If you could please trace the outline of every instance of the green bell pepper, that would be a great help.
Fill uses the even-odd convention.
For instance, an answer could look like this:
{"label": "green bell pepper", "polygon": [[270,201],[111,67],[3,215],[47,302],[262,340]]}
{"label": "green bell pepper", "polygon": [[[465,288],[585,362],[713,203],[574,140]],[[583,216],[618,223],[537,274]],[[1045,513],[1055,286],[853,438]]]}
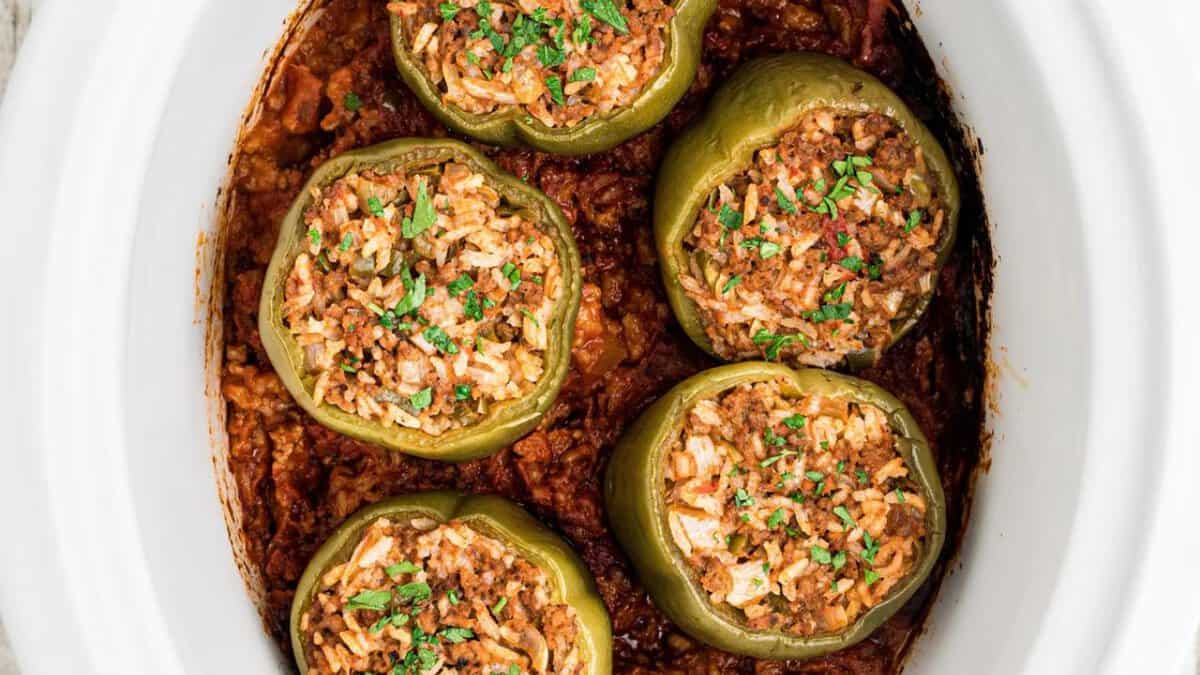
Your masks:
{"label": "green bell pepper", "polygon": [[[535,427],[557,396],[569,370],[574,327],[581,296],[580,260],[571,227],[558,207],[549,197],[505,172],[469,145],[449,139],[402,139],[343,154],[326,162],[313,174],[282,221],[278,240],[265,276],[259,308],[259,332],[272,365],[295,401],[321,424],[337,432],[413,455],[447,461],[463,461],[489,455],[508,445]],[[526,397],[494,404],[483,421],[436,436],[395,425],[388,427],[325,403],[318,405],[311,394],[315,378],[305,372],[303,353],[285,324],[282,312],[287,277],[305,241],[304,211],[312,204],[311,189],[325,187],[349,173],[370,169],[382,172],[440,164],[451,160],[465,163],[482,175],[512,205],[537,224],[554,240],[565,286],[548,330],[549,339],[542,377]]]}
{"label": "green bell pepper", "polygon": [[[687,269],[688,259],[682,244],[713,188],[751,165],[755,151],[773,144],[808,112],[823,108],[848,113],[876,112],[894,120],[922,151],[935,177],[946,208],[945,226],[936,247],[939,270],[953,249],[960,206],[959,188],[951,162],[931,133],[893,92],[875,78],[834,57],[808,53],[790,53],[753,61],[741,67],[715,94],[702,118],[685,131],[666,153],[658,176],[653,214],[657,249],[668,298],[683,329],[696,344],[718,358],[704,329],[696,305],[686,296],[677,279]],[[910,311],[892,321],[892,344],[915,325],[933,297],[932,291],[917,300]],[[867,366],[880,356],[873,349],[847,355],[851,367]]]}
{"label": "green bell pepper", "polygon": [[413,54],[404,34],[402,18],[391,15],[391,37],[395,63],[406,84],[430,112],[449,128],[478,140],[502,146],[524,145],[546,152],[565,155],[579,155],[606,151],[656,124],[667,115],[687,90],[695,76],[699,61],[705,23],[716,7],[716,0],[677,0],[673,4],[675,12],[668,25],[666,51],[660,72],[648,83],[631,104],[606,114],[583,121],[572,127],[548,127],[516,106],[488,114],[473,114],[444,104],[438,86],[431,81],[421,60]]}
{"label": "green bell pepper", "polygon": [[513,502],[497,496],[470,496],[455,492],[435,491],[395,497],[364,508],[352,515],[330,536],[313,557],[298,583],[290,615],[290,632],[293,651],[300,673],[307,673],[306,651],[300,623],[319,589],[319,581],[326,571],[348,559],[367,528],[379,518],[404,515],[429,517],[440,523],[457,520],[485,535],[499,539],[546,573],[553,590],[552,600],[570,605],[576,612],[580,628],[581,649],[587,658],[587,675],[606,675],[612,671],[612,636],[608,613],[587,567],[565,542]]}
{"label": "green bell pepper", "polygon": [[[917,423],[899,400],[874,384],[855,378],[818,369],[793,370],[785,366],[763,362],[748,362],[718,367],[698,374],[677,385],[645,411],[619,441],[608,468],[605,489],[606,505],[614,532],[656,605],[686,632],[700,641],[731,652],[762,658],[809,658],[842,649],[863,639],[895,613],[908,600],[932,571],[944,541],[946,525],[945,499],[932,453]],[[793,395],[812,394],[845,398],[879,407],[887,415],[912,479],[926,501],[926,539],[910,575],[896,585],[886,599],[863,614],[844,631],[834,634],[803,637],[776,632],[756,631],[740,623],[733,613],[714,606],[670,536],[665,507],[663,450],[680,431],[687,414],[697,402],[744,383],[777,379],[790,383]]]}

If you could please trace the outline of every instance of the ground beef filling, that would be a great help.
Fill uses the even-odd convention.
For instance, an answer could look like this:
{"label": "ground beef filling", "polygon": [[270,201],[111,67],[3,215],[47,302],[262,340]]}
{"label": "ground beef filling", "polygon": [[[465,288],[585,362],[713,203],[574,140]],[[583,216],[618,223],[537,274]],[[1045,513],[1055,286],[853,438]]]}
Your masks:
{"label": "ground beef filling", "polygon": [[666,46],[666,31],[674,10],[660,0],[636,0],[627,8],[624,0],[588,0],[564,2],[560,0],[520,0],[512,4],[482,0],[441,1],[418,0],[388,3],[388,10],[402,18],[406,43],[442,95],[443,103],[470,113],[485,114],[516,107],[548,127],[572,127],[585,120],[631,104],[662,67]]}
{"label": "ground beef filling", "polygon": [[300,620],[310,675],[372,673],[555,674],[584,673],[586,662],[578,643],[580,632],[574,609],[551,598],[554,591],[545,573],[501,542],[455,520],[442,525],[424,516],[395,522],[384,517],[370,525],[348,561],[329,569],[322,578],[313,603]]}
{"label": "ground beef filling", "polygon": [[285,287],[284,322],[303,350],[307,370],[314,376],[313,399],[387,426],[395,424],[436,435],[481,421],[496,403],[528,395],[543,375],[552,315],[564,283],[553,240],[526,217],[509,207],[484,176],[461,164],[452,162],[411,173],[353,173],[312,194],[315,203],[305,212],[305,249],[297,256]]}
{"label": "ground beef filling", "polygon": [[665,456],[666,498],[670,535],[714,605],[731,609],[751,628],[808,636],[839,632],[880,601],[914,568],[925,533],[925,501],[911,480],[884,412],[872,405],[813,395],[796,398],[786,395],[779,382],[744,384],[696,404]]}
{"label": "ground beef filling", "polygon": [[684,243],[690,262],[679,282],[698,307],[702,323],[716,353],[727,360],[756,358],[779,359],[798,365],[830,366],[839,363],[849,352],[884,349],[891,342],[891,322],[912,312],[916,300],[931,293],[937,280],[937,246],[945,229],[946,208],[920,148],[889,118],[878,114],[848,115],[821,109],[807,115],[775,145],[758,151],[751,168],[717,186]]}

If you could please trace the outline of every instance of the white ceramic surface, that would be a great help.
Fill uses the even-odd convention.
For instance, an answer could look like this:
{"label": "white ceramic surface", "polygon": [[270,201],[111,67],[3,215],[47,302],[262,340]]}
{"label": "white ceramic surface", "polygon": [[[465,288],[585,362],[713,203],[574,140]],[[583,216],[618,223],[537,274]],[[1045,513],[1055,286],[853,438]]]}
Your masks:
{"label": "white ceramic surface", "polygon": [[[203,357],[204,316],[194,300],[197,236],[212,229],[214,199],[242,110],[293,0],[90,0],[48,0],[41,6],[0,115],[0,199],[8,215],[0,303],[8,320],[0,344],[10,359],[0,427],[11,431],[0,472],[0,607],[26,673],[284,673],[279,655],[263,634],[232,560],[214,485]],[[1183,133],[1200,84],[1159,31],[1164,24],[1183,30],[1191,3],[1166,4],[1159,12],[1129,13],[1125,1],[922,0],[915,16],[957,96],[960,110],[984,142],[983,176],[997,251],[994,351],[998,371],[992,471],[982,481],[960,568],[949,576],[910,673],[1187,673],[1197,614],[1193,571],[1200,541],[1194,519],[1198,439],[1193,428],[1196,317],[1192,258],[1197,244],[1190,177],[1159,160],[1194,153],[1195,136]]]}

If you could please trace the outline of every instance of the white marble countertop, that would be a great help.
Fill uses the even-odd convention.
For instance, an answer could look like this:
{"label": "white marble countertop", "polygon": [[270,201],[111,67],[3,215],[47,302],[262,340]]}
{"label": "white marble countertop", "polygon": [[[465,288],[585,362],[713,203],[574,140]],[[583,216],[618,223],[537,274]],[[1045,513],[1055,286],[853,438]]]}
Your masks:
{"label": "white marble countertop", "polygon": [[[9,72],[15,57],[15,52],[29,19],[29,0],[0,0],[0,97],[2,99]],[[0,618],[0,675],[18,675],[16,660],[8,645],[2,621]]]}

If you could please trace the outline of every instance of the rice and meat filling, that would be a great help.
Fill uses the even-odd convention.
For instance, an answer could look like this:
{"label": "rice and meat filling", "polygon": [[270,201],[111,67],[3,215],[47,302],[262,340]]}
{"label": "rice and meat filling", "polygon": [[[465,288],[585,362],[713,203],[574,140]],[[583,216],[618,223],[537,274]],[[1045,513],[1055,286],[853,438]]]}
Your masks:
{"label": "rice and meat filling", "polygon": [[586,658],[579,646],[580,628],[573,607],[554,601],[551,583],[544,571],[498,541],[457,520],[442,525],[423,515],[402,523],[382,518],[369,525],[348,561],[325,571],[313,602],[300,621],[310,675],[373,673],[398,675],[424,673],[507,675],[524,674],[573,674],[585,672]]}
{"label": "rice and meat filling", "polygon": [[493,404],[528,395],[543,375],[553,311],[563,291],[562,273],[553,240],[520,211],[511,208],[481,174],[462,163],[449,162],[410,173],[352,173],[313,193],[314,203],[303,216],[307,231],[304,250],[297,256],[285,286],[284,322],[303,350],[306,370],[314,376],[313,399],[387,426],[396,424],[435,435],[484,420]]}
{"label": "rice and meat filling", "polygon": [[925,533],[926,502],[910,479],[885,413],[873,405],[814,395],[788,397],[777,381],[741,385],[698,403],[687,415],[681,433],[664,455],[668,520],[671,536],[714,606],[730,608],[751,628],[808,636],[839,632],[884,598],[915,567]]}
{"label": "rice and meat filling", "polygon": [[388,3],[388,10],[402,19],[406,42],[414,55],[421,59],[432,82],[441,91],[443,103],[473,114],[486,114],[515,107],[549,127],[572,127],[589,118],[630,105],[662,68],[667,44],[666,32],[674,10],[660,0],[635,0],[627,8],[622,0],[518,0],[514,4],[484,0],[412,0]]}
{"label": "rice and meat filling", "polygon": [[689,255],[688,271],[679,280],[689,298],[697,304],[703,325],[716,353],[726,359],[762,358],[823,367],[839,363],[849,352],[884,349],[891,340],[891,321],[912,310],[917,300],[933,291],[937,272],[937,246],[945,228],[946,209],[921,150],[893,120],[880,114],[845,114],[823,108],[806,115],[796,127],[782,135],[778,144],[757,151],[752,167],[718,186],[683,244]]}

